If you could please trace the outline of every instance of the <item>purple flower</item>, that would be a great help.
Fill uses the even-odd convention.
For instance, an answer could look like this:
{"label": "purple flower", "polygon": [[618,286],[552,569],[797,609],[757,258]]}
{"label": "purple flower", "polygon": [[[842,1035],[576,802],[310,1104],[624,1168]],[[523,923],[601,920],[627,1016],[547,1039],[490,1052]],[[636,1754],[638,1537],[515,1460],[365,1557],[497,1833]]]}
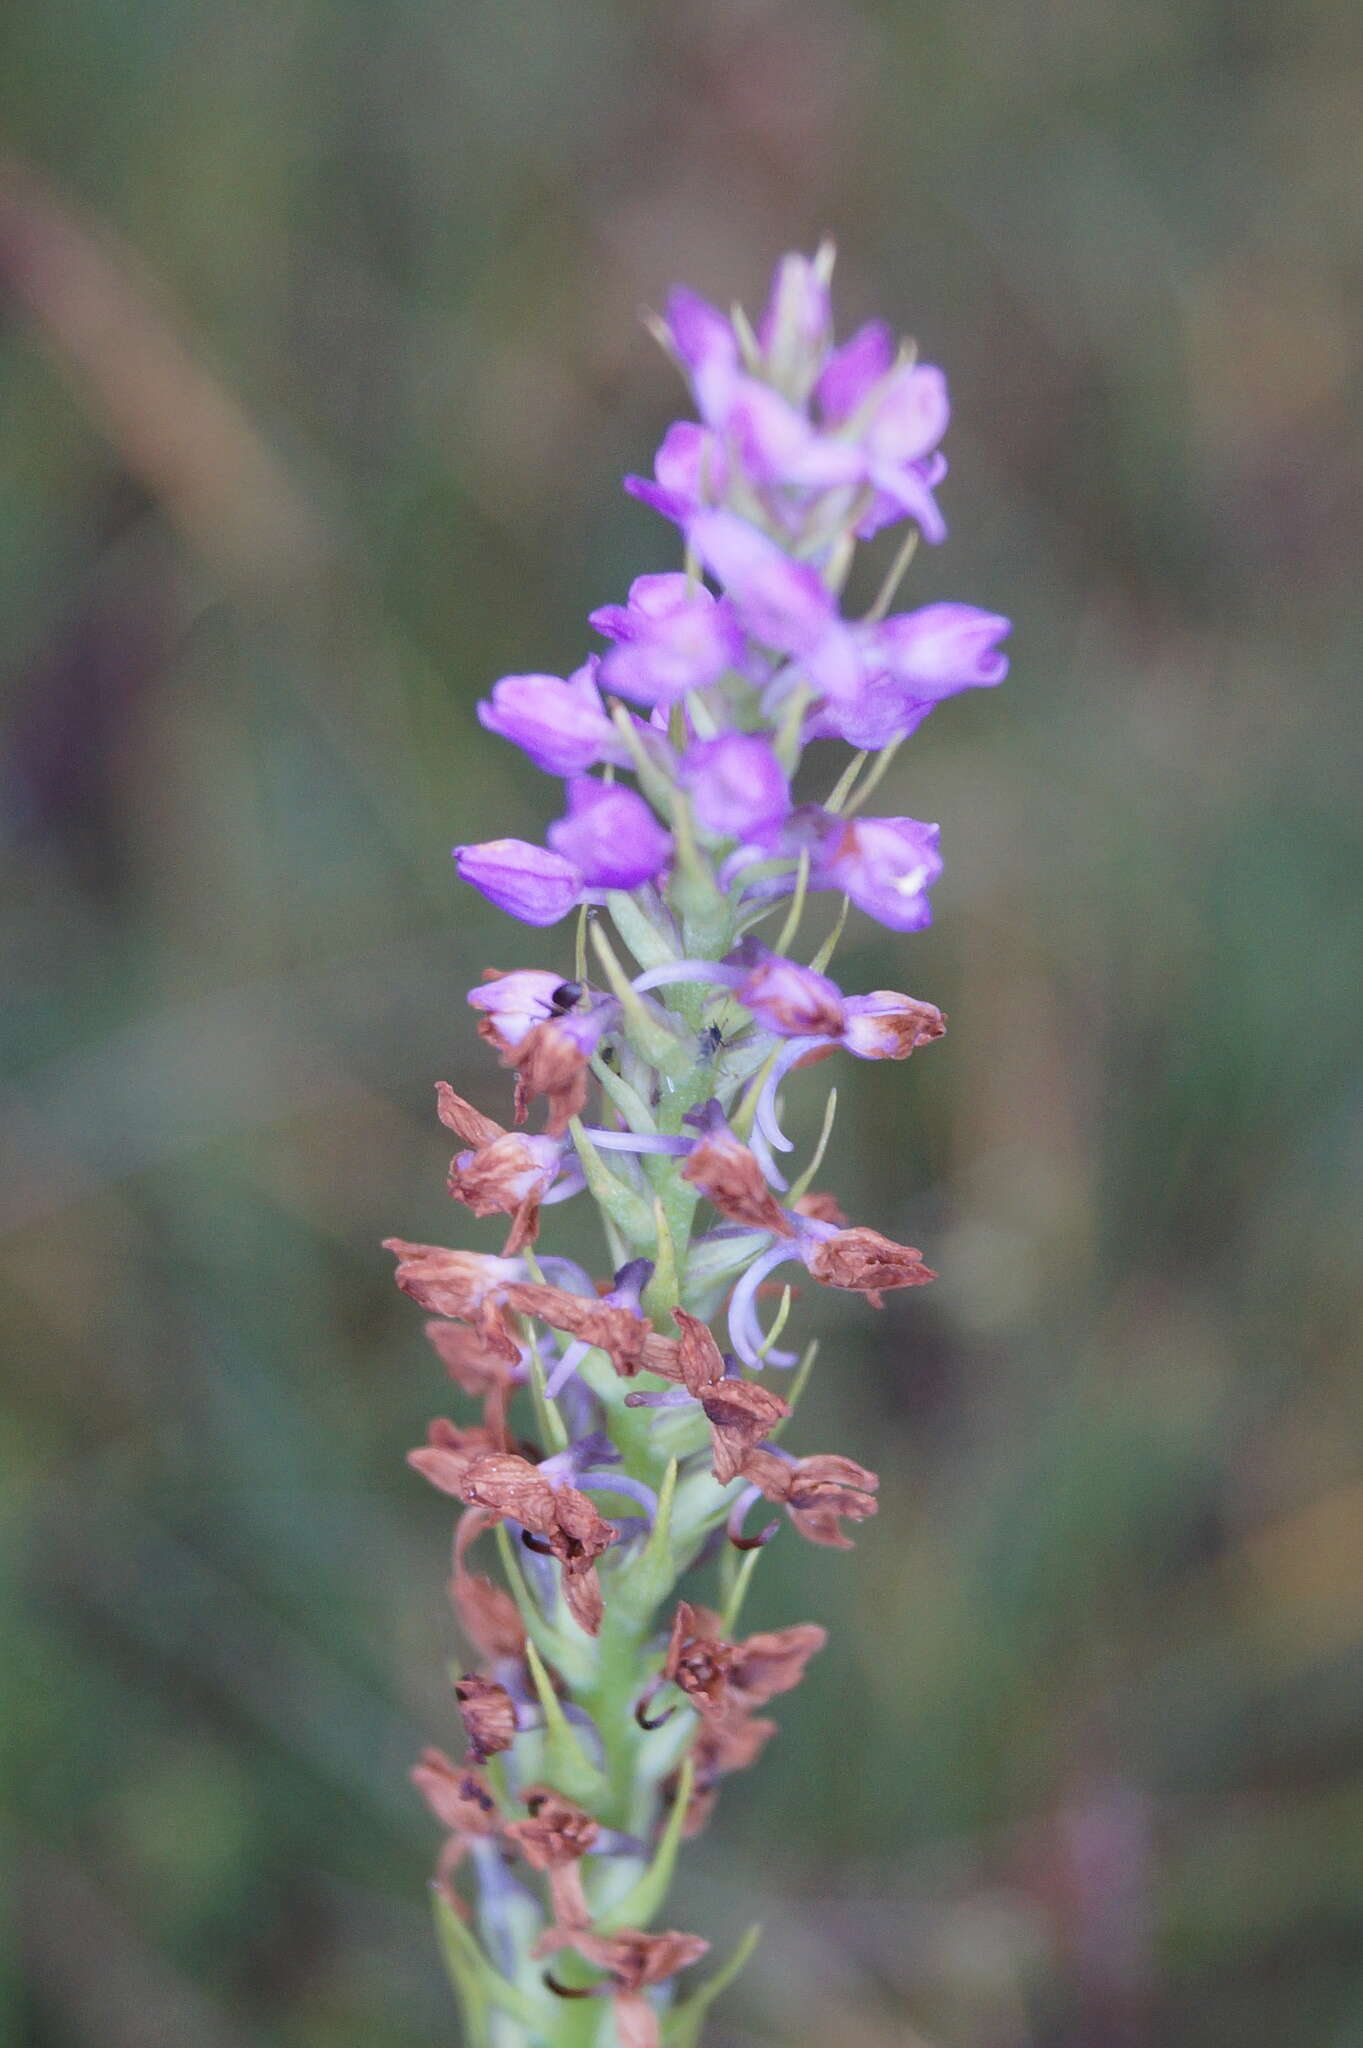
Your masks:
{"label": "purple flower", "polygon": [[895,344],[889,328],[879,321],[864,326],[830,356],[818,381],[816,396],[822,417],[828,425],[841,424],[853,414],[871,392],[888,374],[895,360]]}
{"label": "purple flower", "polygon": [[517,1047],[534,1025],[571,1010],[583,994],[582,987],[551,971],[526,969],[503,973],[487,970],[489,979],[469,992],[467,1001],[482,1013],[487,1025],[480,1019],[480,1034],[488,1035],[502,1052]]}
{"label": "purple flower", "polygon": [[827,822],[820,834],[811,869],[812,886],[840,889],[860,908],[891,929],[906,931],[924,928],[933,920],[927,891],[942,873],[938,826],[908,818],[843,820],[823,814]]}
{"label": "purple flower", "polygon": [[853,635],[839,615],[836,599],[813,566],[793,562],[772,540],[729,511],[702,512],[688,527],[688,537],[705,564],[725,586],[750,634],[764,645],[797,658],[813,682],[831,697],[851,695],[861,678],[860,664]]}
{"label": "purple flower", "polygon": [[738,345],[731,322],[707,301],[685,287],[675,288],[668,297],[664,327],[670,343],[691,381],[702,416],[712,423],[722,418],[739,365]]}
{"label": "purple flower", "polygon": [[854,697],[840,703],[826,703],[814,713],[806,727],[808,737],[839,737],[860,748],[876,750],[913,732],[937,702],[966,688],[997,685],[1008,672],[1008,660],[995,644],[1011,630],[1009,620],[963,604],[942,603],[888,619],[858,632],[866,679]]}
{"label": "purple flower", "polygon": [[682,525],[705,505],[722,501],[729,487],[729,461],[718,438],[710,429],[690,420],[671,425],[654,458],[654,481],[631,474],[624,479],[625,490],[672,521]]}
{"label": "purple flower", "polygon": [[869,630],[863,653],[869,671],[882,670],[921,703],[936,702],[965,688],[998,685],[1008,673],[1008,658],[996,646],[1011,630],[1010,620],[961,603],[938,603],[889,618]]}
{"label": "purple flower", "polygon": [[842,1033],[845,1001],[835,982],[817,971],[775,953],[750,936],[725,958],[724,967],[739,971],[734,985],[737,998],[763,1027],[779,1036],[793,1038],[835,1039]]}
{"label": "purple flower", "polygon": [[520,746],[539,769],[558,775],[578,774],[602,761],[627,766],[630,757],[607,713],[596,681],[598,657],[594,657],[565,680],[551,675],[530,674],[506,676],[494,685],[491,698],[480,702],[477,709],[481,725]]}
{"label": "purple flower", "polygon": [[548,838],[557,855],[591,888],[631,889],[651,879],[667,864],[673,843],[642,798],[631,789],[582,777],[573,779],[568,786],[568,816],[549,827]]}
{"label": "purple flower", "polygon": [[569,858],[519,839],[505,838],[483,843],[456,847],[453,852],[461,879],[473,884],[492,904],[524,922],[544,927],[557,922],[582,900],[585,877]]}
{"label": "purple flower", "polygon": [[748,478],[759,485],[786,484],[816,490],[857,483],[863,472],[864,461],[853,444],[823,436],[799,409],[767,385],[746,377],[736,380],[725,423],[729,438]]}
{"label": "purple flower", "polygon": [[789,783],[769,740],[757,735],[727,733],[710,740],[693,742],[680,763],[679,780],[690,795],[693,813],[703,830],[723,838],[747,838],[777,826],[792,809]]}
{"label": "purple flower", "polygon": [[758,330],[758,337],[771,381],[798,400],[803,400],[815,383],[832,341],[832,326],[828,276],[832,258],[832,246],[826,246],[814,260],[796,252],[783,257],[775,269],[769,300]]}
{"label": "purple flower", "polygon": [[630,699],[655,706],[680,700],[689,690],[707,687],[735,665],[742,655],[742,634],[731,607],[682,573],[671,572],[634,579],[627,606],[608,605],[589,615],[594,629],[618,643],[603,660],[601,675],[607,687]]}
{"label": "purple flower", "polygon": [[949,420],[949,404],[944,374],[932,365],[905,365],[887,378],[879,395],[869,401],[869,417],[858,439],[865,458],[865,477],[877,492],[877,504],[858,530],[865,537],[901,515],[915,518],[926,541],[936,544],[945,538],[946,528],[931,492],[945,474],[945,462],[935,451]]}

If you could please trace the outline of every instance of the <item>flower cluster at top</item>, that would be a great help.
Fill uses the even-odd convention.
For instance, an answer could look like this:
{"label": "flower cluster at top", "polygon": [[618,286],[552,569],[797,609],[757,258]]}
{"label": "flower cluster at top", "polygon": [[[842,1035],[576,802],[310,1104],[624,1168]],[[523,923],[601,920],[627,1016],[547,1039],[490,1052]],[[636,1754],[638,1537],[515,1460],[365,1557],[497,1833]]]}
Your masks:
{"label": "flower cluster at top", "polygon": [[[459,1140],[447,1187],[476,1216],[509,1219],[498,1254],[392,1240],[399,1285],[433,1316],[427,1332],[454,1385],[483,1404],[478,1423],[439,1418],[410,1462],[461,1506],[450,1595],[477,1664],[455,1686],[469,1751],[461,1764],[431,1749],[414,1777],[448,1836],[438,1875],[445,1949],[468,2011],[498,2010],[505,2040],[553,2043],[561,2000],[599,2000],[624,2048],[655,2044],[672,1977],[706,1949],[698,1936],[645,1931],[662,1904],[679,1840],[707,1819],[722,1775],[752,1763],[775,1727],[756,1710],[795,1684],[825,1635],[813,1624],[738,1638],[735,1623],[759,1552],[782,1525],[837,1548],[875,1508],[876,1475],[842,1454],[794,1455],[779,1441],[814,1359],[778,1345],[795,1293],[771,1277],[783,1266],[868,1299],[933,1278],[919,1253],[843,1216],[834,1197],[812,1187],[833,1120],[831,1094],[815,1156],[793,1174],[781,1096],[792,1074],[834,1055],[901,1060],[945,1030],[936,1006],[898,991],[847,994],[827,972],[849,904],[900,933],[924,927],[941,864],[936,825],[862,810],[896,750],[943,697],[1003,679],[1005,619],[959,602],[890,609],[917,538],[941,542],[946,382],[874,322],[834,345],[827,250],[783,259],[758,327],[676,290],[656,331],[688,380],[700,419],[673,425],[633,494],[681,530],[684,567],[644,576],[590,622],[608,645],[568,676],[507,675],[479,707],[480,720],[566,784],[564,811],[539,843],[511,837],[455,849],[460,875],[516,920],[546,927],[578,912],[572,965],[489,970],[470,994],[481,1036],[514,1075],[510,1123],[497,1122],[441,1083],[437,1111]],[[598,1208],[613,1278],[539,1250],[542,1210],[585,1192]],[[895,524],[906,528],[874,604],[852,619],[841,603],[856,546]],[[807,742],[829,738],[856,750],[823,802],[797,802],[791,790]],[[800,957],[800,924],[814,891],[842,897],[833,930],[811,958]],[[477,1874],[477,1939],[451,1875],[467,1858]],[[471,1569],[471,1546],[495,1533],[504,1584]],[[713,1609],[675,1591],[685,1573],[717,1570]],[[512,1859],[545,1876],[543,1903],[528,1890]],[[749,1535],[749,1517],[764,1499],[782,1513]],[[711,1986],[677,2009],[699,2023]],[[598,2038],[575,2007],[573,2042]]]}

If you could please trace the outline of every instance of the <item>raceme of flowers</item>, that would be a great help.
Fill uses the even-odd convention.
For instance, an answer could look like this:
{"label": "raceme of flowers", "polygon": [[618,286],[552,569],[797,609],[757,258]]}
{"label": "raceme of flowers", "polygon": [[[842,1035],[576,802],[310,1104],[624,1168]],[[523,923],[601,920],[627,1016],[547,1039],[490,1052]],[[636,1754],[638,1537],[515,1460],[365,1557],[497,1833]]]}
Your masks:
{"label": "raceme of flowers", "polygon": [[[453,1686],[465,1753],[428,1750],[413,1777],[445,1834],[435,1876],[439,1928],[473,2041],[503,2044],[694,2042],[709,2000],[747,1954],[741,1941],[718,1977],[683,1996],[676,1981],[708,1948],[699,1935],[648,1930],[663,1907],[680,1840],[706,1825],[725,1775],[753,1764],[777,1728],[763,1709],[798,1682],[826,1635],[813,1623],[742,1636],[739,1615],[759,1552],[787,1523],[803,1539],[840,1548],[876,1507],[877,1475],[841,1452],[795,1453],[784,1436],[814,1358],[781,1343],[799,1280],[880,1298],[933,1279],[919,1252],[854,1221],[813,1184],[831,1123],[799,1172],[782,1121],[782,1094],[816,1062],[903,1059],[944,1032],[938,1008],[900,991],[846,992],[827,971],[849,904],[897,933],[925,927],[942,864],[935,824],[864,810],[894,752],[946,696],[1003,680],[1007,620],[962,602],[890,609],[916,541],[941,542],[946,380],[874,322],[834,345],[827,249],[782,259],[758,327],[677,289],[655,330],[687,380],[699,416],[668,429],[648,477],[627,477],[626,489],[679,530],[683,567],[645,575],[589,620],[603,644],[570,673],[504,676],[479,706],[480,720],[563,785],[558,814],[539,840],[509,837],[455,849],[459,875],[510,917],[535,928],[576,920],[552,964],[488,970],[469,996],[479,1032],[511,1080],[500,1122],[440,1084],[437,1113],[456,1138],[448,1192],[477,1216],[508,1219],[499,1255],[393,1240],[399,1286],[427,1311],[430,1343],[467,1407],[433,1422],[411,1465],[458,1505],[449,1596],[471,1659]],[[611,1274],[601,1279],[542,1248],[543,1210],[582,1195],[598,1208]],[[856,545],[895,525],[905,529],[876,603],[855,619],[841,602]],[[831,738],[856,750],[823,803],[796,802],[791,789],[807,742]],[[821,890],[843,899],[832,933],[811,960],[799,956],[807,900]],[[711,1606],[678,1585],[692,1570],[712,1575]]]}

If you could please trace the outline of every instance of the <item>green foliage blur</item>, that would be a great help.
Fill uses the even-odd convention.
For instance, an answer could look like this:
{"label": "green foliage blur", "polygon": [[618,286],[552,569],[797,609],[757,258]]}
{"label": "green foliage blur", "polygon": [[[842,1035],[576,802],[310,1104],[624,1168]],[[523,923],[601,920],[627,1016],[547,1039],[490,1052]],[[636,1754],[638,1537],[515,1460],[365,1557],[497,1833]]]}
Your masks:
{"label": "green foliage blur", "polygon": [[[711,2029],[714,2043],[956,2048],[1352,2048],[1363,2041],[1363,1388],[1359,1368],[1360,532],[1363,24],[1349,0],[882,0],[55,0],[9,12],[0,31],[0,655],[4,678],[4,1409],[0,2040],[49,2048],[427,2048],[459,2040],[423,1903],[435,1836],[404,1775],[422,1741],[455,1742],[443,1593],[449,1513],[401,1463],[446,1392],[377,1242],[386,1233],[496,1247],[499,1230],[449,1210],[430,1085],[440,1077],[502,1114],[507,1081],[472,1035],[463,995],[485,964],[568,966],[568,937],[509,928],[453,880],[453,841],[543,830],[554,787],[475,723],[474,700],[501,672],[574,666],[590,607],[676,559],[672,532],[620,493],[682,401],[637,316],[676,279],[753,302],[780,250],[837,237],[841,327],[883,311],[948,368],[954,395],[947,547],[919,553],[906,599],[965,598],[1017,619],[1009,684],[944,706],[895,763],[882,807],[941,820],[948,865],[933,932],[900,940],[855,920],[841,959],[847,985],[906,987],[950,1013],[949,1036],[902,1070],[846,1065],[826,1183],[855,1217],[924,1247],[941,1281],[873,1313],[848,1298],[797,1305],[826,1348],[797,1439],[878,1465],[884,1506],[849,1559],[780,1538],[755,1581],[753,1624],[820,1618],[834,1633],[774,1745],[692,1854],[673,1920],[727,1947],[758,1917],[768,1939]],[[586,1220],[551,1211],[561,1242],[596,1259]]]}

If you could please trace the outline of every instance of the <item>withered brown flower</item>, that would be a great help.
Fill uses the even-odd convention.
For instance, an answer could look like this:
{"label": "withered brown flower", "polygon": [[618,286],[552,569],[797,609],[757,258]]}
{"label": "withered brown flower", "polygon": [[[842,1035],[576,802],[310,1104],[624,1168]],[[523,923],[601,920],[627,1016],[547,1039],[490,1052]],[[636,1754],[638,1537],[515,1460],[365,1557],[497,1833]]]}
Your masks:
{"label": "withered brown flower", "polygon": [[797,1213],[817,1221],[829,1223],[840,1228],[847,1226],[849,1221],[836,1196],[831,1193],[811,1190],[798,1198],[793,1206]]}
{"label": "withered brown flower", "polygon": [[728,1675],[736,1654],[735,1646],[721,1638],[719,1617],[709,1610],[680,1601],[677,1608],[661,1677],[677,1686],[704,1716],[721,1712],[728,1696]]}
{"label": "withered brown flower", "polygon": [[518,1124],[525,1121],[531,1100],[543,1095],[549,1105],[545,1131],[554,1138],[566,1132],[570,1119],[580,1114],[588,1099],[589,1053],[560,1018],[550,1018],[531,1027],[506,1063],[516,1068],[514,1117]]}
{"label": "withered brown flower", "polygon": [[[731,1702],[719,1713],[706,1718],[692,1747],[693,1783],[681,1832],[689,1840],[704,1830],[717,1802],[720,1779],[754,1764],[770,1739],[779,1731],[776,1721],[755,1716],[740,1704]],[[680,1771],[666,1781],[665,1792],[674,1801],[680,1794]]]}
{"label": "withered brown flower", "polygon": [[471,1149],[457,1154],[450,1165],[447,1181],[448,1193],[466,1204],[478,1218],[502,1212],[514,1219],[502,1256],[512,1257],[538,1236],[540,1203],[560,1170],[560,1147],[555,1139],[510,1132],[466,1103],[446,1082],[437,1083],[437,1107],[440,1120],[462,1138]]}
{"label": "withered brown flower", "polygon": [[535,1869],[548,1873],[555,1923],[564,1930],[585,1928],[591,1920],[580,1871],[581,1858],[592,1848],[600,1832],[598,1822],[586,1811],[551,1788],[533,1785],[522,1794],[531,1817],[508,1824],[504,1832]]}
{"label": "withered brown flower", "polygon": [[485,1762],[489,1757],[512,1747],[517,1733],[517,1720],[515,1704],[506,1688],[478,1672],[461,1677],[455,1684],[455,1696],[473,1754],[479,1762]]}
{"label": "withered brown flower", "polygon": [[563,1595],[576,1620],[590,1635],[599,1632],[604,1607],[595,1562],[618,1536],[617,1528],[603,1519],[588,1496],[568,1484],[553,1486],[530,1462],[512,1453],[492,1451],[472,1460],[464,1471],[459,1495],[469,1506],[518,1521],[531,1537],[541,1538],[542,1547],[561,1562]]}
{"label": "withered brown flower", "polygon": [[737,1711],[746,1714],[799,1684],[810,1657],[826,1644],[827,1632],[815,1623],[760,1633],[739,1642],[728,1642],[721,1636],[719,1616],[682,1600],[678,1605],[661,1678],[677,1685],[707,1720],[729,1722]]}
{"label": "withered brown flower", "polygon": [[819,1241],[806,1256],[807,1268],[815,1280],[832,1287],[863,1292],[874,1306],[880,1306],[881,1291],[923,1284],[934,1279],[937,1275],[922,1263],[921,1253],[915,1248],[899,1245],[871,1228],[858,1226],[840,1230],[832,1237]]}
{"label": "withered brown flower", "polygon": [[[595,1934],[588,1929],[554,1926],[541,1936],[532,1953],[542,1957],[568,1945],[607,1973],[613,1988],[614,2017],[619,2048],[659,2048],[661,2037],[657,2014],[643,1995],[644,1987],[663,1983],[707,1954],[710,1944],[701,1937],[670,1930],[655,1933],[629,1928],[610,1935]],[[577,1997],[594,1995],[593,1991],[575,1991],[561,1985],[550,1975],[547,1981],[560,1996]]]}
{"label": "withered brown flower", "polygon": [[836,1454],[818,1454],[789,1462],[769,1451],[754,1449],[743,1465],[743,1476],[758,1487],[765,1497],[785,1508],[794,1527],[809,1540],[831,1547],[853,1548],[840,1526],[840,1518],[859,1522],[875,1515],[877,1505],[874,1496],[879,1484],[877,1475],[850,1459]]}
{"label": "withered brown flower", "polygon": [[700,1137],[681,1170],[681,1177],[696,1186],[721,1214],[733,1221],[789,1237],[795,1230],[775,1197],[753,1152],[725,1125]]}
{"label": "withered brown flower", "polygon": [[452,1381],[464,1392],[483,1402],[483,1422],[497,1447],[508,1448],[507,1409],[510,1396],[512,1364],[499,1347],[488,1343],[476,1329],[433,1317],[425,1326],[425,1334]]}
{"label": "withered brown flower", "polygon": [[407,1453],[407,1462],[441,1491],[462,1499],[464,1481],[471,1462],[483,1455],[500,1447],[498,1441],[488,1429],[480,1427],[461,1428],[444,1418],[435,1418],[428,1424],[428,1444]]}
{"label": "withered brown flower", "polygon": [[724,1485],[744,1471],[745,1461],[778,1422],[791,1414],[786,1400],[749,1380],[724,1379],[701,1390],[700,1401],[712,1431],[714,1477]]}
{"label": "withered brown flower", "polygon": [[453,1909],[466,1919],[467,1911],[450,1881],[471,1840],[490,1837],[498,1832],[501,1823],[496,1803],[481,1769],[469,1762],[456,1766],[442,1750],[428,1746],[410,1773],[411,1781],[447,1834],[437,1865],[437,1881]]}
{"label": "withered brown flower", "polygon": [[621,1376],[633,1376],[642,1368],[645,1345],[653,1328],[650,1321],[623,1306],[574,1294],[561,1288],[522,1281],[507,1288],[505,1298],[509,1307],[543,1321],[608,1353]]}
{"label": "withered brown flower", "polygon": [[397,1256],[396,1284],[430,1313],[473,1325],[481,1334],[485,1343],[512,1362],[519,1362],[520,1348],[508,1325],[504,1305],[505,1291],[521,1274],[520,1262],[479,1253],[389,1238],[383,1246]]}
{"label": "withered brown flower", "polygon": [[525,1637],[524,1626],[512,1595],[489,1578],[469,1571],[465,1562],[468,1548],[486,1531],[494,1527],[499,1518],[482,1509],[470,1508],[461,1516],[455,1532],[452,1575],[449,1588],[451,1602],[462,1629],[478,1654],[489,1659],[522,1655]]}

